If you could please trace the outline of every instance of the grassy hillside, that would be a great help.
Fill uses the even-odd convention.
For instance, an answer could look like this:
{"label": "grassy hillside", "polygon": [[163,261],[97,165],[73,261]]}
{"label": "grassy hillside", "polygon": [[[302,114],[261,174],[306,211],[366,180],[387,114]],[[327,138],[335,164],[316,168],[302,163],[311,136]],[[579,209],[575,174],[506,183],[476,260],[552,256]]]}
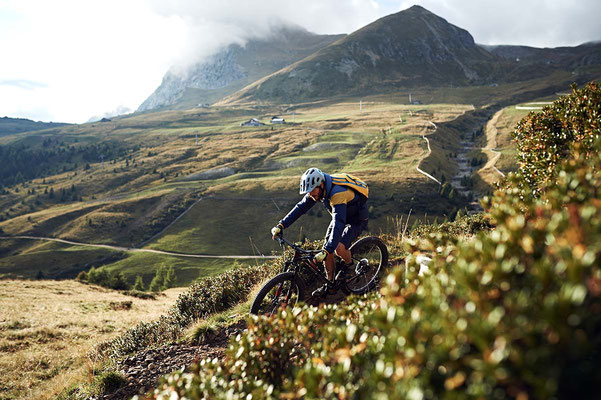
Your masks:
{"label": "grassy hillside", "polygon": [[[411,222],[449,218],[466,205],[464,199],[455,198],[416,170],[418,166],[439,179],[448,178],[459,168],[453,156],[460,140],[485,125],[487,119],[502,105],[531,101],[564,89],[573,76],[559,73],[543,80],[482,87],[415,90],[411,95],[426,104],[407,106],[408,92],[357,98],[344,98],[277,106],[241,105],[138,115],[100,123],[67,126],[50,131],[18,134],[0,139],[1,156],[10,161],[18,154],[35,157],[53,154],[42,163],[29,163],[0,188],[0,236],[23,235],[60,238],[82,243],[110,244],[122,247],[143,247],[190,254],[235,255],[267,254],[277,249],[267,232],[297,200],[298,177],[308,166],[317,166],[328,172],[348,171],[366,179],[371,187],[370,230],[377,234],[397,229],[393,216],[411,214]],[[52,258],[39,241],[0,240],[0,273],[4,276],[36,277],[40,270],[45,277],[74,277],[79,271],[103,264],[111,269],[122,271],[131,283],[139,273],[149,280],[161,263],[174,264],[180,285],[230,266],[229,261],[186,259],[76,246],[46,245],[55,250]],[[322,237],[328,217],[318,206],[291,229],[291,237],[316,239]],[[289,124],[243,127],[239,124],[254,116],[267,123],[272,115],[282,115]],[[428,155],[425,137],[429,137],[433,154]]]}
{"label": "grassy hillside", "polygon": [[[43,175],[6,188],[6,194],[0,198],[5,210],[0,227],[5,235],[56,237],[84,243],[111,244],[126,247],[143,245],[156,249],[194,254],[235,255],[267,254],[276,248],[268,235],[269,229],[297,200],[297,178],[308,166],[317,165],[329,172],[350,171],[367,178],[372,188],[371,227],[374,232],[392,228],[388,216],[410,212],[417,217],[451,215],[459,206],[440,197],[436,186],[417,172],[415,167],[427,153],[421,136],[433,133],[428,121],[450,121],[473,107],[467,105],[437,104],[418,106],[405,106],[389,99],[363,100],[361,111],[355,102],[327,102],[298,105],[284,114],[291,124],[253,128],[239,126],[241,122],[255,115],[265,120],[282,110],[265,108],[231,108],[151,114],[103,123],[71,126],[55,133],[5,138],[7,146],[25,146],[32,151],[45,145],[63,156],[72,148],[104,149],[108,143],[119,143],[118,150],[101,162],[67,164],[67,172],[42,171]],[[43,245],[35,242],[3,240],[1,265],[4,276],[35,277],[40,270],[47,277],[74,277],[78,271],[105,263],[109,269],[122,270],[131,281],[139,273],[149,280],[159,264],[175,264],[180,285],[228,266],[227,262],[144,255],[63,245]],[[322,236],[328,221],[325,211],[317,208],[295,226],[293,236],[315,238]],[[195,204],[187,214],[172,225],[174,219]],[[52,258],[47,258],[45,247],[56,250]]]}
{"label": "grassy hillside", "polygon": [[100,365],[97,360],[88,358],[88,353],[98,342],[115,337],[131,326],[141,321],[157,318],[173,305],[182,289],[170,289],[155,300],[143,300],[99,287],[86,285],[73,281],[28,281],[0,280],[0,307],[2,311],[0,318],[0,372],[2,379],[0,386],[0,399],[54,399],[66,388],[97,374]]}
{"label": "grassy hillside", "polygon": [[10,118],[6,116],[0,118],[0,137],[19,133],[24,132],[44,130],[62,126],[66,125],[68,124],[62,123],[46,122],[38,122],[27,119],[21,118]]}

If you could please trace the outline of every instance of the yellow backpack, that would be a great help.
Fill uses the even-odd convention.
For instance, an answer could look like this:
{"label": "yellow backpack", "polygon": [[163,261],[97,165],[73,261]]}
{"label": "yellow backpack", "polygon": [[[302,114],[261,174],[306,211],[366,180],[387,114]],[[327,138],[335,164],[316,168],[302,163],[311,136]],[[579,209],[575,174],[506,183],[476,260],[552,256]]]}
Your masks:
{"label": "yellow backpack", "polygon": [[332,174],[331,176],[333,184],[345,186],[351,188],[357,192],[368,198],[369,189],[367,184],[358,178],[346,173],[342,173],[338,174]]}

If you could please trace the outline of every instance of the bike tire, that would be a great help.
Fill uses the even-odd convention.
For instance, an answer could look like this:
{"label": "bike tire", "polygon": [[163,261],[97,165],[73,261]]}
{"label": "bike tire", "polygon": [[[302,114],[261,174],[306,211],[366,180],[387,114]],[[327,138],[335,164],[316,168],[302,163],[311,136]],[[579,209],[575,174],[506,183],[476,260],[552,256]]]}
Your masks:
{"label": "bike tire", "polygon": [[[380,277],[388,264],[388,249],[382,240],[377,237],[364,237],[352,244],[349,249],[351,253],[354,264],[353,270],[349,272],[351,275],[346,281],[345,288],[348,293],[360,295],[367,293],[376,288]],[[362,262],[361,269],[359,267],[359,262]],[[366,268],[365,272],[361,271]]]}
{"label": "bike tire", "polygon": [[[285,304],[284,307],[293,307],[304,298],[304,287],[302,282],[299,278],[295,276],[294,272],[285,272],[277,275],[264,284],[256,296],[251,306],[250,313],[257,315],[272,315],[278,311],[282,307],[288,289],[292,287],[291,300],[295,300],[291,303]],[[276,293],[270,293],[275,289]],[[278,293],[278,287],[280,293]]]}

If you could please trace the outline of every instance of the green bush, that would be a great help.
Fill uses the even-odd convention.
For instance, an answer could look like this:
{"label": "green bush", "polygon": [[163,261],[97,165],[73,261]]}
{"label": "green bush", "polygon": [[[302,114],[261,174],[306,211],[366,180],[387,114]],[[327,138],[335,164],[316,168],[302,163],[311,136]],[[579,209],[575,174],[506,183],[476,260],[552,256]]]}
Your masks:
{"label": "green bush", "polygon": [[77,279],[81,281],[86,281],[91,284],[94,284],[116,290],[128,290],[130,286],[122,272],[114,271],[110,273],[105,269],[92,267],[87,273],[83,271],[78,274]]}
{"label": "green bush", "polygon": [[89,278],[88,274],[86,271],[82,271],[80,272],[79,272],[76,278],[76,280],[83,282],[88,282]]}
{"label": "green bush", "polygon": [[527,183],[533,190],[535,195],[539,194],[539,187],[542,183],[553,180],[555,167],[561,160],[571,156],[570,146],[574,143],[582,143],[586,152],[590,151],[593,141],[601,135],[601,87],[598,83],[592,82],[581,89],[577,89],[573,84],[571,94],[556,101],[550,106],[545,107],[541,113],[531,113],[518,123],[513,136],[517,143],[519,171]]}

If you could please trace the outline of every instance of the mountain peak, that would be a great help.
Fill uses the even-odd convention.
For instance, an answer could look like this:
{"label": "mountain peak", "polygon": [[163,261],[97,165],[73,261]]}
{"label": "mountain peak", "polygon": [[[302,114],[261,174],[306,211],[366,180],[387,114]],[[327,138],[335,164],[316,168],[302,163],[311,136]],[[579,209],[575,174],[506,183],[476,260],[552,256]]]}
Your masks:
{"label": "mountain peak", "polygon": [[425,8],[421,6],[417,5],[414,5],[409,8],[403,11],[399,11],[402,12],[409,11],[414,12],[418,12],[426,14],[429,14],[436,15],[434,14]]}
{"label": "mountain peak", "polygon": [[476,45],[472,36],[465,30],[449,23],[444,19],[418,5],[405,10],[383,17],[343,38],[314,54],[271,76],[248,87],[232,97],[230,101],[247,97],[254,99],[294,102],[326,97],[336,94],[359,94],[372,92],[397,90],[401,87],[443,85],[461,85],[481,79],[490,73],[490,69],[482,65],[497,58]]}

